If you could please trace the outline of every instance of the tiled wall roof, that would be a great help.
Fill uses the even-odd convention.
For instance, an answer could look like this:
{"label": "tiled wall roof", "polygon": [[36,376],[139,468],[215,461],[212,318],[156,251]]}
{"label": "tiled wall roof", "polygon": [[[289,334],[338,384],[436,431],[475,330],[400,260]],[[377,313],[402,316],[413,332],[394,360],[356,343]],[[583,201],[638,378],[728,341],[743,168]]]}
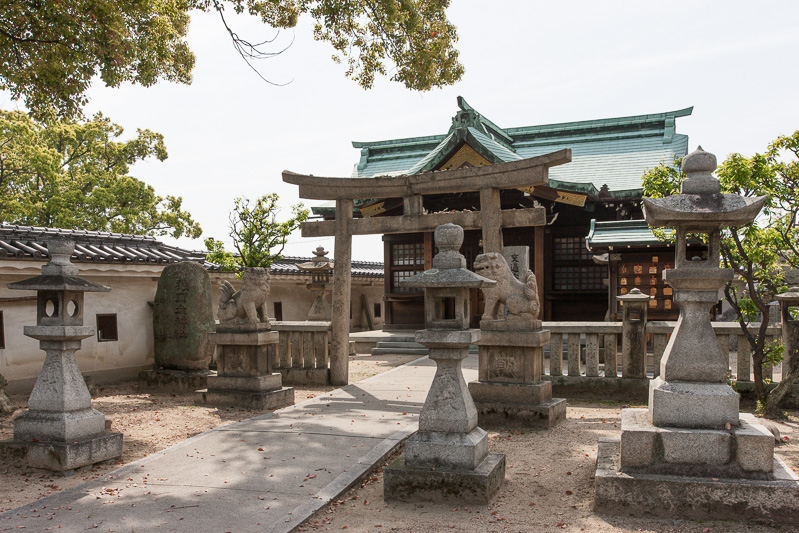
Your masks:
{"label": "tiled wall roof", "polygon": [[191,251],[164,244],[153,237],[106,232],[12,225],[1,224],[0,229],[0,259],[14,258],[21,259],[49,259],[46,242],[54,235],[75,240],[76,246],[71,260],[79,262],[136,263],[154,263],[163,264],[184,261],[190,261],[209,266],[205,259],[205,253],[200,251]]}

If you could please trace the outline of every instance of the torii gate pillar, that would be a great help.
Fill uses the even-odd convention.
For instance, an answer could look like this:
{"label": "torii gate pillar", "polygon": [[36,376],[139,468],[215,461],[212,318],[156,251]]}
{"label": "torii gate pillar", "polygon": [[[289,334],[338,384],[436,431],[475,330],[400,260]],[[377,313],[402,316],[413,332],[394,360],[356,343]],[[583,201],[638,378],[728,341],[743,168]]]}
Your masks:
{"label": "torii gate pillar", "polygon": [[334,266],[334,275],[332,291],[332,309],[330,371],[330,384],[335,385],[348,385],[348,378],[350,318],[351,296],[351,261],[352,235],[349,229],[349,222],[353,217],[353,199],[336,199]]}

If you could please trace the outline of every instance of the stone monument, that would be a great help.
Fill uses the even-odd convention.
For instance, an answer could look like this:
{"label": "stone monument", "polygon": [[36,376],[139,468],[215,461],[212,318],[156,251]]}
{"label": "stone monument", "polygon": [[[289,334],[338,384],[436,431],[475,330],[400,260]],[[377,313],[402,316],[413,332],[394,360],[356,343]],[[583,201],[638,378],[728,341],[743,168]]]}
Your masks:
{"label": "stone monument", "polygon": [[181,262],[166,266],[159,279],[154,304],[153,323],[155,363],[158,368],[183,371],[207,371],[214,347],[208,336],[214,327],[210,278],[207,272],[201,265],[191,262]]}
{"label": "stone monument", "polygon": [[270,274],[267,268],[247,268],[243,273],[241,290],[236,292],[229,282],[224,281],[220,296],[218,315],[220,323],[211,337],[217,348],[217,375],[208,377],[206,390],[198,391],[197,403],[213,405],[227,405],[259,410],[278,408],[294,404],[294,389],[282,386],[281,374],[272,372],[273,362],[270,357],[268,347],[278,342],[278,333],[272,330],[266,310],[266,304],[269,292]]}
{"label": "stone monument", "polygon": [[327,301],[326,297],[329,291],[327,289],[330,279],[330,273],[333,268],[332,264],[327,257],[328,252],[324,250],[323,246],[318,246],[314,252],[314,257],[310,262],[298,263],[296,265],[300,270],[310,272],[312,276],[311,282],[305,285],[314,296],[313,302],[307,316],[307,321],[324,321],[329,322],[331,319],[331,308]]}
{"label": "stone monument", "polygon": [[[766,197],[751,198],[720,193],[720,183],[712,176],[717,159],[700,148],[683,159],[682,168],[686,175],[680,194],[660,199],[644,198],[645,216],[651,227],[676,227],[676,268],[663,271],[663,278],[674,290],[674,298],[680,305],[679,319],[661,361],[660,375],[650,382],[648,409],[623,409],[620,440],[599,440],[596,479],[596,509],[601,512],[707,519],[729,518],[767,520],[782,524],[799,525],[799,479],[773,454],[774,440],[770,432],[752,415],[739,412],[739,396],[727,382],[727,362],[714,335],[709,316],[710,309],[719,301],[721,288],[733,278],[733,270],[719,268],[721,227],[740,226],[751,222],[765,203]],[[687,258],[686,247],[690,237],[697,234],[704,235],[708,243],[707,259]]]}
{"label": "stone monument", "polygon": [[437,370],[419,419],[419,430],[407,440],[404,454],[384,470],[384,496],[386,500],[448,500],[487,503],[493,498],[504,480],[505,455],[487,452],[487,433],[477,426],[477,411],[468,391],[461,369],[462,362],[467,356],[468,346],[479,340],[480,330],[469,330],[469,289],[484,287],[496,283],[466,270],[465,258],[459,252],[463,239],[463,229],[453,224],[444,224],[435,229],[435,241],[440,252],[433,258],[433,268],[408,279],[404,286],[424,288],[426,329],[416,332],[416,341],[430,349],[430,358],[436,362]]}
{"label": "stone monument", "polygon": [[479,347],[479,366],[478,381],[469,383],[469,390],[477,408],[480,424],[513,423],[551,427],[566,417],[566,399],[552,398],[552,383],[543,379],[544,369],[544,347],[550,341],[550,332],[543,329],[538,316],[540,308],[535,275],[526,267],[520,269],[520,280],[515,276],[505,257],[497,252],[478,255],[474,263],[475,272],[497,283],[482,289],[485,299],[485,312],[480,321],[481,337],[477,343]]}
{"label": "stone monument", "polygon": [[122,452],[123,437],[121,433],[107,433],[105,416],[91,407],[91,397],[76,362],[75,353],[81,346],[81,340],[95,334],[94,328],[83,325],[84,292],[107,292],[109,288],[78,277],[78,267],[69,262],[75,245],[72,241],[54,238],[46,243],[51,260],[41,268],[43,275],[7,285],[11,289],[37,291],[37,325],[24,327],[24,335],[39,340],[40,347],[46,354],[44,363],[28,401],[28,410],[14,421],[14,440],[5,444],[17,448],[26,448],[27,464],[32,467],[60,471],[66,471],[119,457]]}

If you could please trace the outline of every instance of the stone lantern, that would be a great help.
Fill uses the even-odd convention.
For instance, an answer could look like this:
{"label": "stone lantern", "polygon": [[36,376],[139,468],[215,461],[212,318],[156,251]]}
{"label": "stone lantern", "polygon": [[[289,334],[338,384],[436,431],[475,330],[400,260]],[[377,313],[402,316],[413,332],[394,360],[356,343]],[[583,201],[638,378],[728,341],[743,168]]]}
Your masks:
{"label": "stone lantern", "polygon": [[384,495],[387,500],[423,500],[449,498],[459,501],[490,502],[504,479],[505,455],[487,452],[487,433],[477,426],[477,411],[470,395],[461,370],[462,361],[467,357],[468,346],[480,339],[480,331],[469,329],[469,289],[487,286],[494,282],[467,270],[465,258],[458,252],[463,240],[463,229],[453,224],[446,224],[435,228],[435,241],[440,252],[433,258],[433,268],[406,280],[404,286],[421,287],[425,290],[425,309],[426,329],[416,332],[416,341],[430,349],[430,358],[436,362],[437,370],[419,419],[419,429],[406,443],[405,454],[387,468],[384,475]]}
{"label": "stone lantern", "polygon": [[51,261],[42,267],[42,275],[7,285],[11,289],[37,291],[37,325],[24,327],[24,335],[39,340],[41,350],[46,351],[46,358],[28,402],[28,411],[14,420],[14,442],[27,447],[27,459],[30,466],[60,471],[66,471],[118,457],[122,454],[122,433],[105,433],[105,416],[91,407],[91,396],[76,362],[75,353],[81,346],[81,340],[94,335],[94,328],[83,325],[84,292],[107,292],[109,288],[78,277],[78,268],[69,261],[75,245],[72,241],[54,238],[47,243]]}
{"label": "stone lantern", "polygon": [[784,380],[790,369],[799,366],[799,319],[796,312],[799,307],[799,287],[791,287],[787,292],[776,296],[781,308],[782,326],[782,337],[785,348],[782,364],[782,374]]}
{"label": "stone lantern", "polygon": [[[774,437],[753,415],[739,412],[739,396],[727,382],[727,361],[714,334],[709,314],[712,307],[719,301],[722,287],[733,279],[733,270],[719,267],[721,228],[751,223],[767,200],[765,196],[753,198],[721,193],[719,182],[711,175],[716,167],[716,157],[700,148],[683,159],[682,168],[686,176],[680,194],[659,199],[643,198],[645,217],[651,227],[676,227],[676,268],[663,271],[663,278],[674,290],[674,299],[680,306],[679,319],[661,360],[660,375],[650,382],[648,409],[622,409],[621,440],[601,440],[598,447],[595,508],[600,512],[615,513],[645,512],[649,515],[699,519],[725,519],[733,512],[737,519],[756,519],[796,525],[799,508],[799,482],[796,475],[774,456]],[[687,243],[697,234],[704,236],[708,244],[707,258],[687,257]]]}
{"label": "stone lantern", "polygon": [[310,282],[305,285],[315,297],[307,316],[307,320],[312,321],[331,321],[331,309],[326,300],[327,288],[330,278],[330,273],[334,267],[327,256],[328,252],[324,250],[323,246],[318,246],[314,252],[314,257],[310,262],[298,263],[294,265],[300,270],[310,272],[312,277]]}
{"label": "stone lantern", "polygon": [[616,297],[621,302],[623,311],[622,361],[623,369],[623,377],[628,378],[646,378],[646,330],[648,304],[652,297],[642,293],[639,288],[634,288],[627,294]]}

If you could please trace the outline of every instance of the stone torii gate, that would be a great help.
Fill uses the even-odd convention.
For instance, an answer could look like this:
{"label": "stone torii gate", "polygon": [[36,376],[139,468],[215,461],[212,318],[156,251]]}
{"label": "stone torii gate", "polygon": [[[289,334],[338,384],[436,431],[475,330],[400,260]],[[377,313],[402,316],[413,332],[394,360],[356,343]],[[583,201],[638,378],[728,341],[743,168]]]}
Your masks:
{"label": "stone torii gate", "polygon": [[[335,236],[334,275],[332,294],[332,332],[330,361],[330,383],[336,385],[346,385],[348,381],[348,360],[349,322],[351,299],[351,252],[353,235],[431,232],[438,226],[449,222],[461,226],[464,230],[482,229],[483,252],[502,252],[502,227],[543,227],[546,223],[544,207],[501,210],[500,190],[545,185],[548,181],[548,167],[571,162],[571,149],[563,149],[545,155],[511,162],[410,175],[366,178],[334,178],[303,175],[288,171],[283,172],[283,182],[298,185],[300,198],[315,200],[336,200],[336,213],[334,221],[313,221],[302,223],[302,237]],[[476,191],[480,193],[480,210],[423,214],[423,196]],[[353,219],[353,200],[375,198],[403,198],[403,215]],[[538,276],[540,285],[544,276]]]}

